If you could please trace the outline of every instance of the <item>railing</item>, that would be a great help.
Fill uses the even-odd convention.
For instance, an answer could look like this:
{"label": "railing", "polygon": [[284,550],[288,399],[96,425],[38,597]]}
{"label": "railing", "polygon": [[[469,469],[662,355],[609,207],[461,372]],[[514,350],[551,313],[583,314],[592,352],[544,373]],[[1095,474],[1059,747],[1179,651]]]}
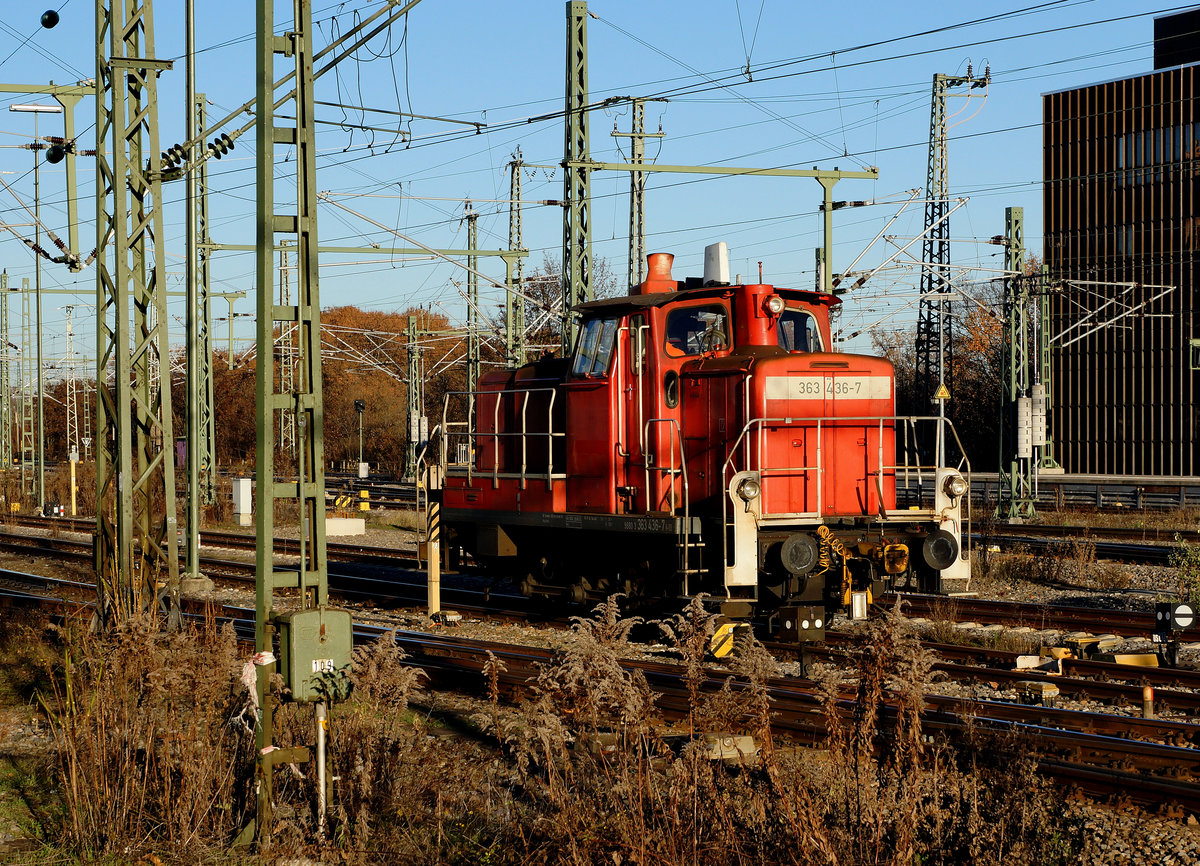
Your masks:
{"label": "railing", "polygon": [[[768,482],[771,477],[815,475],[815,510],[802,512],[762,513],[763,518],[778,516],[820,518],[823,514],[825,479],[824,440],[826,431],[848,426],[877,427],[877,437],[875,469],[867,474],[875,476],[876,486],[883,507],[883,480],[889,473],[909,487],[915,478],[920,490],[926,476],[933,482],[940,467],[933,463],[921,463],[916,424],[930,422],[939,425],[935,432],[935,451],[943,449],[947,429],[962,456],[954,468],[967,475],[969,484],[970,465],[956,430],[950,420],[936,416],[823,416],[819,417],[782,417],[753,419],[746,424],[729,450],[723,469],[724,485],[739,471],[759,472],[763,503],[767,501]],[[768,428],[815,430],[815,465],[785,466],[763,466]],[[901,462],[885,462],[884,434],[889,431],[899,432],[895,446]],[[748,445],[757,438],[757,453],[752,457]],[[724,513],[726,496],[722,496]],[[738,467],[739,452],[742,465]],[[911,510],[904,513],[911,518]]]}
{"label": "railing", "polygon": [[[647,513],[656,510],[653,506],[661,503],[662,497],[655,491],[658,503],[651,501],[651,472],[657,473],[659,477],[666,476],[669,480],[667,491],[669,513],[675,516],[681,507],[684,518],[679,530],[680,569],[686,583],[690,573],[691,526],[690,515],[690,499],[686,463],[684,458],[682,435],[677,418],[652,418],[645,422],[642,430],[644,443],[651,443],[651,429],[656,425],[667,426],[669,440],[667,446],[670,461],[665,466],[657,460],[658,448],[653,455],[643,450],[645,472],[646,506]],[[676,478],[680,482],[681,494],[677,503]],[[677,468],[675,461],[677,452],[680,460]]]}
{"label": "railing", "polygon": [[[552,479],[565,477],[565,473],[554,474],[554,444],[556,439],[565,439],[565,431],[554,431],[554,409],[558,391],[552,387],[532,388],[510,388],[495,391],[449,392],[443,404],[443,415],[441,427],[445,441],[441,456],[443,468],[447,471],[465,471],[470,483],[476,473],[474,466],[480,438],[490,439],[492,448],[491,480],[494,487],[498,487],[500,477],[519,477],[521,489],[525,488],[529,479],[545,480],[548,489],[552,489]],[[519,473],[501,472],[502,455],[501,443],[513,437],[519,438],[521,459]],[[549,394],[545,410],[545,430],[529,431],[529,407],[531,395]],[[480,434],[475,427],[477,398],[481,396],[494,398],[491,432]],[[520,429],[516,431],[502,431],[500,423],[501,409],[506,398],[514,400],[520,399],[519,407]],[[530,438],[546,438],[546,471],[529,471],[529,442]],[[451,397],[464,396],[468,401],[466,421],[450,421],[447,416]],[[466,459],[450,462],[452,440],[466,444]]]}
{"label": "railing", "polygon": [[[661,510],[654,507],[657,503],[652,502],[651,472],[669,478],[668,495],[668,511],[674,515],[681,504],[676,502],[676,478],[680,479],[682,491],[681,502],[686,515],[688,508],[688,482],[681,433],[678,420],[669,418],[652,418],[645,423],[643,432],[647,443],[651,441],[651,429],[656,425],[667,425],[669,438],[667,448],[669,455],[669,462],[666,466],[658,462],[657,454],[644,453],[646,500],[646,512]],[[675,459],[678,452],[679,462],[677,467]]]}

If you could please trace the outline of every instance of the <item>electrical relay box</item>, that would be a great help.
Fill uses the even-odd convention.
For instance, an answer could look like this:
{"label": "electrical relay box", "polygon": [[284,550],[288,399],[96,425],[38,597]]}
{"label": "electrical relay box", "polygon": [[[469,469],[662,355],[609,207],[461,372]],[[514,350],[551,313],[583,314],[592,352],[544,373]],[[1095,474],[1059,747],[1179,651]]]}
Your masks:
{"label": "electrical relay box", "polygon": [[299,702],[315,702],[342,698],[348,695],[350,684],[348,674],[352,663],[353,641],[352,617],[349,611],[324,608],[312,608],[279,615],[275,619],[280,641],[280,664],[278,669],[291,693],[291,700]]}

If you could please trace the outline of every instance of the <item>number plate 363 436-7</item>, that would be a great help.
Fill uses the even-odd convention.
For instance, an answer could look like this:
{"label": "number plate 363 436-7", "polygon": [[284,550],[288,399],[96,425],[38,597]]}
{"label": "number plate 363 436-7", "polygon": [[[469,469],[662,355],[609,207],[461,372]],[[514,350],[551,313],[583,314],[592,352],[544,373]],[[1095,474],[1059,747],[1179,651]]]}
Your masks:
{"label": "number plate 363 436-7", "polygon": [[765,382],[766,399],[771,400],[887,400],[892,398],[892,380],[889,376],[843,375],[839,376],[768,376]]}

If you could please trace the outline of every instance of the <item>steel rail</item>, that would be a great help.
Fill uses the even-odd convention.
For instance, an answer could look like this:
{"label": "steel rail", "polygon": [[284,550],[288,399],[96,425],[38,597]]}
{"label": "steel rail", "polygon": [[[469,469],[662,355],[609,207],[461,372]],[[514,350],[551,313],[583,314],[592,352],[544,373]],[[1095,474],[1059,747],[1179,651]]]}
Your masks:
{"label": "steel rail", "polygon": [[[1103,629],[1105,633],[1128,637],[1147,637],[1154,632],[1154,613],[1145,611],[1120,611],[1111,609],[960,598],[950,598],[914,593],[899,594],[903,601],[905,616],[924,616],[937,615],[961,622],[976,620],[1038,629],[1079,630],[1084,626]],[[1179,632],[1180,641],[1200,641],[1200,627]],[[880,596],[879,605],[886,608],[893,606],[897,594]]]}
{"label": "steel rail", "polygon": [[[950,736],[961,734],[968,726],[1018,736],[1050,757],[1039,762],[1039,770],[1057,780],[1101,794],[1111,793],[1116,781],[1125,797],[1146,804],[1171,803],[1191,808],[1200,803],[1200,785],[1177,777],[1181,774],[1200,775],[1200,750],[1128,738],[1129,729],[1110,735],[1052,727],[1046,723],[1085,719],[1088,724],[1095,715],[984,702],[932,698],[922,716],[926,728]],[[516,693],[528,688],[532,674],[558,654],[551,650],[391,629],[382,626],[358,624],[355,628],[356,644],[389,635],[409,653],[409,661],[456,688],[471,687],[462,674],[477,674],[480,678],[471,691],[481,692],[486,682],[482,672],[490,652],[504,661],[508,669],[501,675],[505,690]],[[772,680],[768,687],[778,714],[772,726],[805,739],[819,740],[825,737],[824,699],[814,682]],[[661,707],[680,711],[687,695],[678,664],[623,661],[624,668],[641,670],[655,689],[662,693]],[[1200,726],[1147,721],[1141,726],[1123,718],[1136,732],[1191,741]],[[252,610],[222,605],[216,615],[231,620],[244,641],[251,634]],[[0,598],[45,606],[52,600],[30,593],[18,593],[0,589]],[[857,706],[844,693],[833,705],[842,720],[852,720]],[[722,671],[706,671],[703,687],[716,690],[732,680]],[[894,720],[895,706],[885,703],[880,718],[884,727]],[[93,608],[93,603],[66,603],[75,615]],[[1129,771],[1132,766],[1171,774],[1171,778]],[[188,613],[210,616],[213,610]],[[747,685],[733,680],[737,689]],[[90,590],[92,586],[73,582]]]}

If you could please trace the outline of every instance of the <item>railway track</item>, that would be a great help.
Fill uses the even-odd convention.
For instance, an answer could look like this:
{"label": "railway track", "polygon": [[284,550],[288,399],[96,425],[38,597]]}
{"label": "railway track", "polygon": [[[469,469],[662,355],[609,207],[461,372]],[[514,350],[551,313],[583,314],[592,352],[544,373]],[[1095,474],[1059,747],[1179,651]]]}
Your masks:
{"label": "railway track", "polygon": [[1002,537],[1023,536],[1033,538],[1050,538],[1068,541],[1098,541],[1126,541],[1170,545],[1180,540],[1190,543],[1200,543],[1200,530],[1187,528],[1141,527],[1112,527],[1057,524],[994,524],[982,537],[998,536]]}
{"label": "railway track", "polygon": [[[1167,803],[1191,810],[1200,808],[1200,751],[1190,745],[1200,741],[1200,725],[985,701],[929,696],[923,718],[926,731],[957,739],[971,726],[1017,737],[1047,759],[1041,768],[1053,777],[1096,794],[1107,795],[1119,790],[1142,805],[1157,806]],[[518,694],[527,688],[539,665],[549,662],[554,654],[548,650],[441,636],[432,642],[428,635],[402,632],[396,634],[396,643],[438,683],[460,687],[468,677],[484,687],[483,665],[489,652],[506,663],[502,686],[507,695]],[[770,680],[775,729],[805,743],[820,744],[827,734],[823,699],[817,684],[804,679]],[[657,704],[667,714],[686,715],[688,697],[676,663],[627,661],[622,665],[640,671],[659,697]],[[836,702],[836,711],[844,721],[851,720],[858,709],[850,692],[844,690]],[[703,688],[717,690],[727,682],[727,672],[709,670]],[[895,703],[885,703],[883,727],[894,720]]]}
{"label": "railway track", "polygon": [[[1134,510],[1168,510],[1200,506],[1200,478],[1190,477],[1108,475],[1057,475],[1042,473],[1038,482],[1037,507],[1044,510],[1080,509],[1124,513]],[[974,472],[972,476],[971,497],[977,508],[992,510],[1000,499],[998,474]],[[898,495],[903,495],[904,485],[898,485]]]}
{"label": "railway track", "polygon": [[[1000,688],[1014,689],[1027,682],[1045,682],[1056,686],[1061,694],[1073,700],[1103,702],[1119,709],[1134,708],[1141,713],[1144,685],[1154,687],[1154,705],[1158,714],[1177,712],[1192,718],[1200,718],[1200,672],[1173,668],[1135,668],[1114,663],[1071,659],[1061,660],[1061,673],[1051,676],[1039,669],[1016,669],[1017,653],[975,651],[980,648],[934,643],[923,641],[922,645],[940,658],[931,669],[944,678],[959,682],[981,682]],[[834,664],[843,663],[862,646],[851,634],[839,632],[827,632],[827,646],[805,650],[811,658],[819,658]],[[777,657],[787,657],[792,651],[786,646],[767,644],[768,650]]]}
{"label": "railway track", "polygon": [[[1128,637],[1149,635],[1153,630],[1153,614],[1133,611],[1109,611],[1093,608],[992,601],[968,598],[946,599],[942,597],[906,593],[903,597],[908,615],[950,617],[963,622],[976,621],[1015,627],[1069,631],[1088,630]],[[354,543],[327,543],[330,564],[331,588],[350,601],[420,605],[424,600],[424,576],[414,573],[419,565],[413,550],[384,548]],[[44,553],[88,561],[91,557],[91,542],[57,536],[30,535],[0,530],[0,546],[28,553]],[[253,564],[216,556],[210,549],[202,554],[203,566],[212,577],[246,584],[253,581]],[[255,546],[254,536],[230,531],[205,531],[200,537],[204,546],[251,551]],[[484,593],[451,590],[445,602],[471,608],[485,608]],[[276,539],[273,548],[278,555],[296,555],[299,549],[298,540]],[[36,525],[55,525],[91,529],[90,521],[41,520]],[[513,599],[510,605],[528,615],[532,610],[524,599]],[[1184,641],[1200,641],[1200,629],[1192,629],[1180,635]],[[884,596],[879,604],[890,607],[896,596]],[[1048,534],[1064,527],[1043,527]]]}
{"label": "railway track", "polygon": [[[908,614],[919,616],[950,616],[959,621],[978,621],[1012,626],[1069,631],[1088,629],[1124,636],[1144,636],[1153,632],[1153,614],[1136,611],[1107,611],[1103,609],[957,598],[906,593],[902,597]],[[336,589],[348,598],[388,600],[397,590],[397,571],[417,570],[418,563],[414,552],[354,544],[335,544],[328,545],[330,559],[340,564],[329,573]],[[23,552],[44,553],[89,561],[91,555],[91,541],[0,531],[0,546]],[[220,577],[243,582],[252,580],[253,564],[214,557],[210,552],[202,556],[204,567],[221,569]],[[206,545],[253,550],[256,541],[252,536],[230,532],[206,532],[200,537]],[[296,554],[299,542],[277,538],[273,549],[280,555]],[[1183,632],[1180,638],[1186,641],[1200,640],[1200,628]],[[880,606],[891,607],[896,596],[888,595],[879,600]],[[423,585],[423,578],[413,575],[412,586]],[[364,568],[383,570],[377,573],[364,572]],[[352,570],[345,567],[351,561],[358,567]]]}
{"label": "railway track", "polygon": [[[957,738],[969,727],[1017,736],[1046,759],[1041,768],[1055,778],[1095,794],[1118,792],[1144,805],[1168,804],[1200,812],[1200,744],[1200,726],[1187,722],[1153,719],[929,695],[923,717],[926,730]],[[483,689],[482,669],[489,651],[503,660],[508,669],[503,675],[505,692],[516,695],[527,688],[538,667],[553,660],[553,650],[460,638],[449,632],[433,635],[359,623],[355,628],[355,643],[373,640],[391,632],[414,664],[423,668],[436,684],[460,689],[472,680]],[[826,736],[823,700],[818,684],[804,679],[776,679],[769,682],[778,731],[809,743],[819,743]],[[44,593],[92,593],[91,584],[0,571],[0,584],[23,581],[37,584],[42,592],[0,586],[0,600],[8,604],[58,605],[59,610],[83,616],[91,605],[85,601],[51,601]],[[687,710],[687,692],[678,663],[626,660],[624,666],[641,671],[659,696],[658,706],[664,713],[683,715]],[[252,634],[252,610],[224,605],[215,614],[231,620],[244,640]],[[836,702],[836,710],[844,720],[852,719],[856,709],[852,693],[844,690]],[[726,684],[726,671],[708,670],[704,688],[715,690]],[[882,707],[885,716],[896,711],[893,701]]]}
{"label": "railway track", "polygon": [[[906,616],[947,617],[961,623],[977,621],[984,625],[992,623],[1015,627],[1026,627],[1037,630],[1050,629],[1066,632],[1086,630],[1126,637],[1146,637],[1154,631],[1154,613],[1139,611],[1121,611],[1097,608],[983,600],[965,597],[954,598],[910,593],[900,594]],[[1200,641],[1200,628],[1192,628],[1179,633],[1180,640],[1189,642]],[[891,607],[895,602],[897,595],[885,595],[878,600],[881,607]]]}
{"label": "railway track", "polygon": [[[1200,531],[1187,529],[1119,528],[1099,528],[1027,524],[1023,525],[994,525],[983,533],[972,533],[973,544],[996,545],[1009,548],[1017,547],[1030,552],[1059,552],[1069,543],[1087,543],[1097,558],[1136,564],[1168,564],[1176,539],[1200,544]],[[351,542],[327,541],[327,554],[332,559],[354,559],[361,562],[382,564],[393,563],[417,567],[415,547],[385,548]],[[75,532],[92,533],[95,522],[82,518],[44,518],[32,516],[15,516],[9,521],[14,525],[57,529]],[[256,542],[254,535],[230,530],[206,530],[201,533],[201,545],[237,549],[254,549]],[[273,547],[278,554],[291,555],[298,554],[298,540],[276,537]]]}

